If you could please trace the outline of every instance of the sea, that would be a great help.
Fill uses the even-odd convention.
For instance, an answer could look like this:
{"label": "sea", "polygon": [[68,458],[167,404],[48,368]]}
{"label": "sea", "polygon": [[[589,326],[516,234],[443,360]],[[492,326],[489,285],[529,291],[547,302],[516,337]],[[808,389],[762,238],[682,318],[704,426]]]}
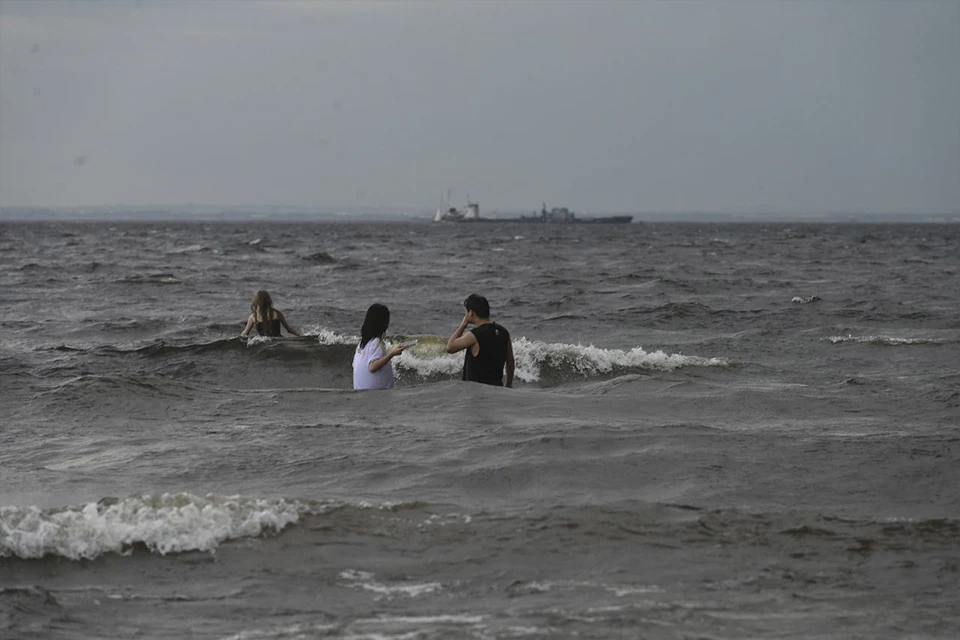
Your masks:
{"label": "sea", "polygon": [[[258,221],[240,222],[7,222],[0,224],[0,414],[0,637],[7,639],[170,638],[233,640],[336,638],[361,640],[528,639],[956,638],[960,633],[960,224],[650,223],[599,225]],[[444,353],[470,293],[487,296],[495,320],[510,330],[518,364],[515,389],[461,382],[462,355]],[[353,391],[351,365],[365,310],[376,301],[392,311],[387,341],[420,340],[394,361],[396,386],[388,391]],[[254,292],[264,288],[303,337],[240,338]]]}

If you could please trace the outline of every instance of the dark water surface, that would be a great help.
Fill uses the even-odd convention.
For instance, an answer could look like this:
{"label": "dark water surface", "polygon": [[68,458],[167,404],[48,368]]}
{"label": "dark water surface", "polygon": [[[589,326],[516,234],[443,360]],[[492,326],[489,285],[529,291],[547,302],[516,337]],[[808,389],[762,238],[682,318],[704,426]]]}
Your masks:
{"label": "dark water surface", "polygon": [[[663,224],[567,227],[514,224],[8,224],[0,224],[0,289],[5,331],[0,346],[0,638],[799,638],[955,638],[960,629],[960,225],[719,225]],[[458,382],[461,360],[441,348],[462,317],[461,300],[474,291],[490,298],[494,318],[510,329],[519,361],[516,390]],[[352,354],[364,311],[374,301],[391,307],[390,338],[419,337],[421,344],[397,359],[397,389],[363,393],[350,390]],[[242,340],[237,337],[258,288],[266,288],[304,338]]]}

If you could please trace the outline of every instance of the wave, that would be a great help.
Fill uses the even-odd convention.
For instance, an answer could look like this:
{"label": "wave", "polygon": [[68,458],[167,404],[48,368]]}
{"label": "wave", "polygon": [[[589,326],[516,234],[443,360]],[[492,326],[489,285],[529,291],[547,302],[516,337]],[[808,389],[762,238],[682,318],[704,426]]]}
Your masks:
{"label": "wave", "polygon": [[888,346],[932,345],[939,345],[957,342],[957,340],[950,340],[921,337],[908,337],[904,338],[881,335],[857,336],[848,334],[847,336],[834,336],[821,339],[834,344],[839,344],[848,342]]}
{"label": "wave", "polygon": [[847,302],[843,308],[830,311],[829,315],[841,318],[851,318],[864,323],[889,323],[893,322],[912,323],[926,322],[937,319],[937,315],[932,312],[917,310],[902,312],[891,304],[870,300]]}
{"label": "wave", "polygon": [[625,310],[630,313],[637,313],[641,315],[648,315],[651,320],[656,321],[666,321],[683,319],[697,317],[708,317],[722,312],[706,305],[694,302],[686,302],[682,303],[669,303],[652,308],[643,309],[641,308]]}
{"label": "wave", "polygon": [[[573,377],[590,378],[608,374],[653,371],[670,371],[685,367],[727,367],[731,364],[726,358],[693,356],[659,350],[649,351],[639,346],[628,350],[612,349],[580,344],[550,343],[518,337],[513,342],[517,366],[516,375],[518,380],[529,383],[563,380]],[[320,364],[335,366],[349,366],[352,350],[359,341],[359,336],[341,333],[322,327],[304,328],[304,338],[276,338],[255,336],[245,339],[235,337],[195,343],[174,344],[158,341],[138,348],[128,349],[106,346],[84,349],[61,345],[53,349],[65,352],[94,352],[103,354],[132,355],[147,358],[160,358],[174,356],[242,352],[251,349],[266,357],[292,361],[319,359]],[[414,338],[420,341],[418,346],[407,350],[394,364],[396,376],[412,375],[424,380],[458,377],[462,369],[463,355],[445,353],[446,338],[429,335],[399,335],[386,338],[388,343]]]}
{"label": "wave", "polygon": [[161,340],[142,347],[127,350],[111,347],[103,347],[104,350],[112,350],[118,353],[135,354],[146,357],[166,356],[172,354],[185,352],[194,353],[202,353],[212,351],[227,351],[240,350],[246,347],[246,342],[238,337],[231,337],[205,342],[181,344],[170,344]]}
{"label": "wave", "polygon": [[324,345],[349,345],[354,346],[358,344],[361,337],[357,335],[341,334],[323,327],[311,326],[304,329],[304,335],[314,337],[319,344]]}
{"label": "wave", "polygon": [[386,584],[378,582],[373,579],[375,574],[371,572],[350,569],[340,572],[339,577],[345,580],[350,587],[371,591],[380,595],[391,596],[400,595],[413,597],[441,590],[442,586],[440,582],[418,583]]}
{"label": "wave", "polygon": [[[249,348],[261,346],[294,345],[312,345],[313,340],[308,339],[315,337],[305,332],[303,338],[288,336],[278,338],[253,335],[247,338],[237,336],[197,342],[186,342],[181,344],[171,343],[164,340],[158,340],[142,346],[130,348],[124,348],[112,345],[105,345],[89,348],[59,345],[49,350],[65,352],[94,353],[108,355],[135,355],[143,357],[161,357],[178,354],[198,354],[212,352],[241,352]],[[348,344],[348,338],[326,331],[316,337],[317,342],[326,345]]]}
{"label": "wave", "polygon": [[219,545],[230,540],[271,536],[310,517],[329,516],[338,522],[343,531],[368,531],[379,526],[382,519],[411,518],[419,526],[444,526],[453,522],[469,524],[472,518],[456,513],[445,513],[446,507],[415,501],[372,504],[364,501],[354,503],[278,498],[271,499],[209,494],[202,497],[187,493],[167,493],[158,495],[141,495],[122,498],[104,498],[96,502],[44,510],[35,506],[0,506],[0,558],[40,559],[51,555],[76,560],[90,560],[105,554],[131,555],[138,549],[161,555],[195,551],[214,552]]}
{"label": "wave", "polygon": [[187,246],[173,248],[166,251],[166,255],[179,255],[204,252],[212,252],[216,253],[216,250],[210,247],[200,244],[192,244]]}
{"label": "wave", "polygon": [[[339,536],[350,538],[389,528],[400,539],[454,531],[459,541],[472,537],[510,539],[526,545],[530,531],[536,531],[538,546],[567,548],[572,530],[580,542],[620,540],[626,535],[654,544],[671,547],[698,545],[760,545],[788,552],[815,544],[836,547],[837,551],[865,553],[910,548],[957,550],[960,546],[960,520],[947,518],[919,519],[850,519],[825,514],[790,512],[745,512],[741,510],[655,502],[620,502],[605,504],[570,504],[465,513],[455,505],[426,503],[418,501],[374,504],[307,500],[178,493],[103,499],[97,502],[52,509],[11,506],[0,507],[0,558],[40,559],[51,556],[86,561],[107,554],[131,555],[138,550],[160,555],[199,551],[211,553],[228,540],[269,537],[292,527],[291,535],[310,537],[322,530],[324,541]],[[355,572],[340,576],[354,583],[350,586],[387,595],[415,596],[439,588],[434,584],[384,584],[373,582],[370,574]]]}
{"label": "wave", "polygon": [[50,554],[75,560],[92,559],[106,553],[130,554],[136,546],[142,546],[154,553],[164,554],[188,551],[213,551],[222,541],[244,537],[255,537],[278,531],[297,521],[312,508],[303,502],[280,499],[258,499],[210,495],[199,497],[185,493],[156,495],[148,495],[116,499],[106,499],[84,505],[45,510],[35,507],[0,507],[0,557],[41,558]]}
{"label": "wave", "polygon": [[323,251],[319,251],[303,257],[302,260],[316,264],[329,264],[336,263],[337,259],[327,252]]}
{"label": "wave", "polygon": [[157,273],[146,275],[133,275],[116,280],[115,283],[134,284],[156,284],[167,285],[182,284],[182,280],[170,273]]}
{"label": "wave", "polygon": [[749,309],[716,308],[696,302],[685,302],[683,303],[669,303],[653,307],[642,305],[622,307],[604,316],[605,318],[621,321],[631,320],[643,323],[644,326],[668,328],[675,331],[678,327],[711,327],[720,322],[760,321],[766,316],[775,316],[775,310],[763,308]]}
{"label": "wave", "polygon": [[[513,341],[516,364],[516,378],[524,382],[539,382],[548,379],[563,379],[572,376],[588,378],[616,372],[643,371],[670,371],[684,367],[730,367],[729,361],[723,358],[710,358],[667,353],[661,350],[649,352],[638,346],[629,350],[607,349],[590,345],[540,342],[521,337]],[[395,361],[397,372],[409,371],[423,378],[456,376],[462,370],[463,354],[445,354],[446,341],[435,337],[420,338],[421,344],[407,351]]]}
{"label": "wave", "polygon": [[65,380],[52,387],[36,393],[32,398],[36,401],[41,402],[50,409],[57,407],[68,410],[75,410],[81,407],[105,407],[109,405],[128,403],[132,397],[140,400],[182,398],[189,393],[212,393],[215,388],[193,382],[189,382],[161,374],[143,374],[127,375],[105,374],[83,374]]}

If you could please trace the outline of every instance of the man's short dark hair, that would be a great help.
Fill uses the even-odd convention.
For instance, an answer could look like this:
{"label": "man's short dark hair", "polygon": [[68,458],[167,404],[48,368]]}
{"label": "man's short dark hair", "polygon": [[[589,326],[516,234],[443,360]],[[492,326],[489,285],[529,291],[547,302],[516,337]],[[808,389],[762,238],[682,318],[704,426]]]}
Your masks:
{"label": "man's short dark hair", "polygon": [[477,294],[472,294],[464,300],[463,304],[467,311],[472,311],[480,318],[490,318],[490,307],[486,298]]}

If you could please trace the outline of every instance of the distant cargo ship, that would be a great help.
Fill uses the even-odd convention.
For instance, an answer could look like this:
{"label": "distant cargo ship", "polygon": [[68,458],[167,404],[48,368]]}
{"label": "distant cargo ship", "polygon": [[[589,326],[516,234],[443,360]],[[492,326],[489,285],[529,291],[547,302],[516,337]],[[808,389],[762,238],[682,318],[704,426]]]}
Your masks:
{"label": "distant cargo ship", "polygon": [[479,214],[479,203],[468,203],[465,207],[458,209],[453,207],[449,207],[444,211],[442,207],[438,209],[434,218],[434,222],[463,222],[478,221],[482,220]]}
{"label": "distant cargo ship", "polygon": [[574,212],[565,207],[553,207],[548,211],[544,202],[539,216],[522,217],[518,220],[525,222],[563,224],[627,224],[632,222],[634,216],[624,215],[598,217],[578,218]]}
{"label": "distant cargo ship", "polygon": [[448,190],[445,198],[441,198],[440,206],[437,210],[434,219],[435,222],[471,222],[475,221],[488,220],[480,217],[479,208],[479,203],[471,202],[468,194],[466,207],[458,208],[450,206],[450,190]]}
{"label": "distant cargo ship", "polygon": [[554,207],[548,211],[544,202],[539,215],[515,217],[513,218],[481,217],[478,203],[470,201],[468,196],[466,206],[461,208],[449,207],[449,192],[447,198],[443,200],[434,217],[434,222],[511,222],[534,223],[569,224],[627,224],[632,222],[634,216],[626,215],[578,218],[574,212],[565,207]]}

